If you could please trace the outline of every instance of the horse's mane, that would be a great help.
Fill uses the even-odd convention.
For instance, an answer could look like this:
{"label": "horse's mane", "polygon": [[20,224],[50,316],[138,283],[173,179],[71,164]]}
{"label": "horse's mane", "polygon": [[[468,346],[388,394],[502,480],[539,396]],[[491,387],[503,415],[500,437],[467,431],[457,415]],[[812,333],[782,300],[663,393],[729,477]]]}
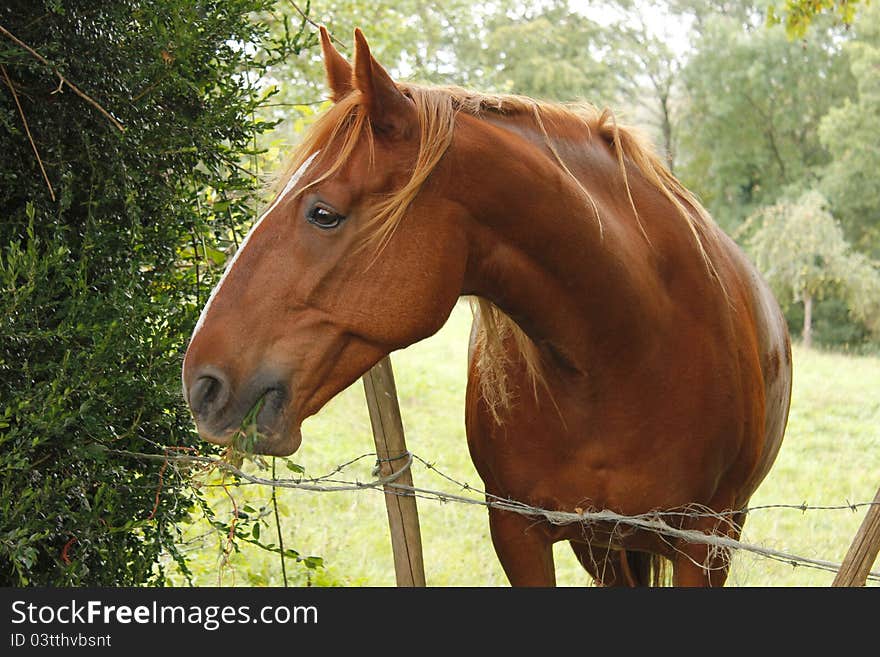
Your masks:
{"label": "horse's mane", "polygon": [[[406,83],[398,86],[415,103],[420,124],[420,143],[418,157],[410,179],[403,187],[376,205],[369,225],[365,227],[366,244],[375,246],[377,255],[391,238],[422,186],[452,142],[456,115],[460,112],[476,117],[491,115],[530,117],[556,162],[582,191],[601,230],[602,226],[597,206],[581,182],[576,178],[560,155],[546,127],[546,123],[561,124],[572,123],[583,128],[589,137],[602,139],[615,155],[629,202],[644,237],[649,243],[630,189],[627,171],[627,163],[672,204],[693,235],[695,244],[712,277],[721,282],[704,244],[716,240],[709,216],[691,192],[684,188],[653,150],[648,141],[632,128],[618,124],[610,109],[600,110],[589,103],[563,104],[540,101],[525,96],[480,94],[454,86],[424,86]],[[509,406],[514,394],[506,380],[507,365],[511,356],[504,343],[511,341],[530,376],[535,394],[539,384],[544,384],[538,348],[510,318],[491,302],[479,297],[474,304],[475,319],[479,324],[476,347],[482,394],[495,418],[499,419],[498,410]],[[361,138],[367,139],[372,154],[373,134],[359,91],[354,91],[329,108],[310,128],[277,181],[282,186],[311,156],[337,140],[340,145],[335,157],[320,177],[301,189],[300,193],[326,179],[342,168]]]}

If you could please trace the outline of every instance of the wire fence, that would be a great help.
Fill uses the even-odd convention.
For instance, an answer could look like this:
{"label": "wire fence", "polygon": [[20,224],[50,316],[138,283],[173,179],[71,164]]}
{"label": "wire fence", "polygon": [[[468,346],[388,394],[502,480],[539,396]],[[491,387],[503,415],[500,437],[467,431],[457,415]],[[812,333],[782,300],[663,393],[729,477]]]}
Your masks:
{"label": "wire fence", "polygon": [[[572,511],[542,508],[519,501],[494,495],[444,473],[432,463],[410,452],[385,460],[404,461],[404,465],[388,477],[380,477],[381,460],[376,460],[376,453],[365,453],[338,465],[331,472],[315,477],[268,478],[247,472],[228,460],[189,453],[176,453],[174,448],[167,448],[164,455],[110,449],[106,451],[119,456],[163,462],[162,473],[167,467],[198,466],[198,471],[204,474],[216,470],[232,475],[239,480],[238,485],[256,485],[319,492],[334,492],[374,490],[444,503],[453,503],[493,508],[533,518],[537,522],[545,521],[557,526],[578,524],[586,528],[599,524],[612,527],[612,537],[629,530],[642,530],[658,534],[674,549],[673,543],[677,541],[706,545],[712,550],[748,552],[796,567],[804,567],[837,573],[841,567],[840,563],[795,554],[730,538],[723,531],[736,529],[733,517],[760,511],[777,510],[796,510],[802,512],[846,510],[854,512],[877,504],[877,502],[848,502],[833,505],[789,504],[765,504],[738,510],[716,511],[700,505],[653,511],[636,515],[625,515],[606,509],[576,508]],[[417,463],[457,489],[456,493],[417,486],[409,486],[396,483],[400,476]],[[344,477],[345,471],[367,459],[375,459],[371,479],[364,481]],[[680,527],[686,518],[695,519],[711,518],[716,521],[715,532],[709,533]],[[261,469],[271,468],[261,457],[251,457],[252,461]],[[867,580],[880,582],[880,572],[870,571]],[[157,491],[157,505],[161,487]]]}

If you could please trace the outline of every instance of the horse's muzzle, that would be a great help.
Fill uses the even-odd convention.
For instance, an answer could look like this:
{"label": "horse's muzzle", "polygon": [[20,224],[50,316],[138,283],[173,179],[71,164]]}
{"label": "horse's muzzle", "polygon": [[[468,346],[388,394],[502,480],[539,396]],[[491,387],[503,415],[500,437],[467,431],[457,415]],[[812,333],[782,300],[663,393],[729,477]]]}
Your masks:
{"label": "horse's muzzle", "polygon": [[221,369],[211,366],[204,366],[196,372],[191,386],[185,390],[185,396],[194,417],[200,436],[207,441],[225,446],[235,441],[236,446],[245,451],[270,455],[288,455],[297,449],[301,439],[298,429],[294,429],[285,410],[289,401],[288,386],[277,377],[264,373],[256,375],[237,391]]}

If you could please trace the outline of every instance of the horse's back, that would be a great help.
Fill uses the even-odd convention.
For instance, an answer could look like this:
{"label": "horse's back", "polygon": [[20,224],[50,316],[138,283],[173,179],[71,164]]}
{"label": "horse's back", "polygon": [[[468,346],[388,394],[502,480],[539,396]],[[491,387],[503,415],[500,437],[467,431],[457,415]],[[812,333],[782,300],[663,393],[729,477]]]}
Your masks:
{"label": "horse's back", "polygon": [[740,501],[744,505],[767,474],[775,459],[781,445],[787,421],[791,397],[792,379],[792,361],[790,340],[785,319],[772,292],[753,264],[729,237],[722,234],[721,243],[728,255],[736,273],[736,280],[743,290],[747,304],[746,308],[738,309],[736,319],[745,330],[751,329],[754,333],[758,351],[758,361],[763,381],[763,392],[764,416],[763,436],[755,436],[759,443],[759,456],[752,474],[742,486]]}

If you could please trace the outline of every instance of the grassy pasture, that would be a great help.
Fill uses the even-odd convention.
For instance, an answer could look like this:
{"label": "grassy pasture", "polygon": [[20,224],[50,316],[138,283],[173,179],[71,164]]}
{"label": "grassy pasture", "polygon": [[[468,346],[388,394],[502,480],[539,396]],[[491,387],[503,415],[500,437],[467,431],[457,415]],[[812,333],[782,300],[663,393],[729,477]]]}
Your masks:
{"label": "grassy pasture", "polygon": [[[792,408],[787,434],[775,466],[752,500],[752,506],[771,504],[837,504],[871,500],[880,484],[880,358],[826,353],[794,348],[795,381]],[[461,302],[439,334],[392,356],[409,448],[458,480],[480,487],[481,483],[469,459],[463,427],[463,409],[470,310]],[[326,567],[311,576],[311,583],[350,586],[394,586],[394,577],[389,536],[382,495],[372,490],[328,493],[279,490],[285,544],[305,555],[322,555]],[[427,579],[431,586],[502,586],[508,584],[491,546],[485,508],[423,500],[419,504]],[[750,514],[742,540],[800,555],[840,562],[865,512],[839,511],[760,510]],[[330,472],[340,463],[374,450],[361,382],[342,392],[303,427],[303,447],[291,460],[304,466],[310,477]],[[219,555],[223,537],[207,532],[205,522],[189,527],[190,536],[206,535],[190,547],[197,585],[281,585],[281,571],[278,557],[247,545],[223,567]],[[779,563],[745,552],[735,556],[729,582],[730,586],[827,586],[834,579],[831,573]],[[555,549],[559,585],[580,586],[590,581],[564,542]],[[230,490],[240,505],[246,502],[255,508],[269,503],[269,491],[253,485]],[[454,486],[416,464],[413,471],[416,486],[458,492]],[[344,473],[346,479],[370,480],[372,460],[366,459]],[[221,490],[209,493],[217,515],[229,514],[230,504]],[[304,585],[307,581],[305,570],[287,562],[291,584]],[[262,532],[266,542],[276,535],[272,516]],[[290,473],[280,466],[279,477]]]}

